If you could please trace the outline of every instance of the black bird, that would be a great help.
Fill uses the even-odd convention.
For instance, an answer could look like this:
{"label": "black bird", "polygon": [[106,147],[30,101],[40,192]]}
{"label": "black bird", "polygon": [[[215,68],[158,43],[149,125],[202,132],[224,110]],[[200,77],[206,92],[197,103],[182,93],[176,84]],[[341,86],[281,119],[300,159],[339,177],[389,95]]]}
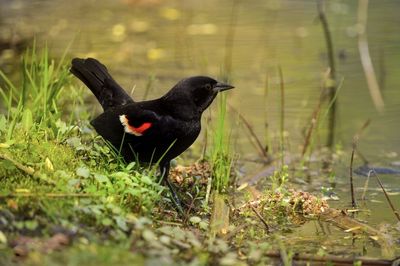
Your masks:
{"label": "black bird", "polygon": [[163,96],[154,100],[135,102],[111,76],[105,66],[93,58],[84,59],[74,58],[72,62],[71,73],[81,80],[93,93],[103,108],[104,112],[90,122],[96,130],[103,138],[111,143],[127,162],[138,160],[147,163],[159,163],[162,180],[167,184],[171,191],[172,199],[180,212],[182,213],[180,201],[168,180],[170,161],[189,148],[199,135],[201,127],[201,116],[203,112],[212,102],[219,92],[233,88],[233,86],[219,82],[209,77],[203,76],[190,77],[180,81],[168,92]]}

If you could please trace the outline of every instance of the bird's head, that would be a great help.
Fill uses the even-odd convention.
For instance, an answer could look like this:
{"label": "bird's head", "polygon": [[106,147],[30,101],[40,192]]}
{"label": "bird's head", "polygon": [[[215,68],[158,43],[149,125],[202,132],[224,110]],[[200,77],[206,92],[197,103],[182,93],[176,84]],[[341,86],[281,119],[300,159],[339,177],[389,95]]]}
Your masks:
{"label": "bird's head", "polygon": [[[219,92],[227,90],[234,88],[233,86],[223,83],[219,82],[212,78],[204,76],[196,76],[184,79],[177,83],[163,98],[166,101],[172,104],[182,106],[181,112],[192,112],[195,114],[201,114],[212,102]],[[187,110],[190,108],[192,110]]]}

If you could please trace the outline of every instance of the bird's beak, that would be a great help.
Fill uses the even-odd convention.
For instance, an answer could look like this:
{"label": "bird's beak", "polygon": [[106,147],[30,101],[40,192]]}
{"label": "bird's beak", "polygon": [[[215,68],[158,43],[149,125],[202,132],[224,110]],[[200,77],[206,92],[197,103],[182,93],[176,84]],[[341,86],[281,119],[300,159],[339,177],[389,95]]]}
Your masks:
{"label": "bird's beak", "polygon": [[214,87],[214,91],[219,92],[227,90],[232,89],[235,87],[228,84],[218,82]]}

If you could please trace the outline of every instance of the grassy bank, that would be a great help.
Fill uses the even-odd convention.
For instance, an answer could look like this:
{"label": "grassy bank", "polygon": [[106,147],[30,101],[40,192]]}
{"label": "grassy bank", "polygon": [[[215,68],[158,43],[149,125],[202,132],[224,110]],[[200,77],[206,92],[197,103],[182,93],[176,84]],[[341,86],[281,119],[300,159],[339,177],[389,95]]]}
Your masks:
{"label": "grassy bank", "polygon": [[[101,138],[97,137],[84,118],[88,110],[83,110],[82,90],[71,84],[68,67],[63,56],[58,64],[48,58],[47,48],[38,53],[34,48],[26,53],[22,61],[21,77],[18,84],[14,84],[2,73],[3,84],[1,91],[2,100],[6,108],[6,114],[0,115],[1,148],[0,153],[1,158],[0,177],[2,181],[1,196],[7,205],[13,205],[21,221],[18,226],[29,231],[41,230],[47,228],[48,218],[52,217],[54,222],[61,224],[84,224],[88,226],[100,226],[102,230],[114,230],[127,231],[127,213],[131,211],[138,214],[143,214],[151,211],[159,200],[163,188],[157,183],[154,170],[150,167],[143,168],[134,163],[126,164]],[[10,223],[11,228],[15,223]],[[117,236],[123,233],[117,232]]]}

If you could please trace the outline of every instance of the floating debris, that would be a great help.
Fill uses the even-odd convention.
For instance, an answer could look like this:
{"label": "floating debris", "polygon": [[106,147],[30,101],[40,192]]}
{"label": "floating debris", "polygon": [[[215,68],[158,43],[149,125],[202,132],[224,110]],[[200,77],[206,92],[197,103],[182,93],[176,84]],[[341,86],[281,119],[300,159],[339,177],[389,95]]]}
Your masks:
{"label": "floating debris", "polygon": [[285,212],[295,214],[299,214],[305,216],[317,216],[321,214],[326,211],[329,207],[326,201],[315,196],[307,192],[301,191],[289,190],[288,193],[276,192],[272,194],[267,194],[263,195],[258,199],[248,202],[240,207],[239,210],[242,210],[249,207],[257,207],[261,206],[265,209],[278,209],[275,207],[283,207]]}

